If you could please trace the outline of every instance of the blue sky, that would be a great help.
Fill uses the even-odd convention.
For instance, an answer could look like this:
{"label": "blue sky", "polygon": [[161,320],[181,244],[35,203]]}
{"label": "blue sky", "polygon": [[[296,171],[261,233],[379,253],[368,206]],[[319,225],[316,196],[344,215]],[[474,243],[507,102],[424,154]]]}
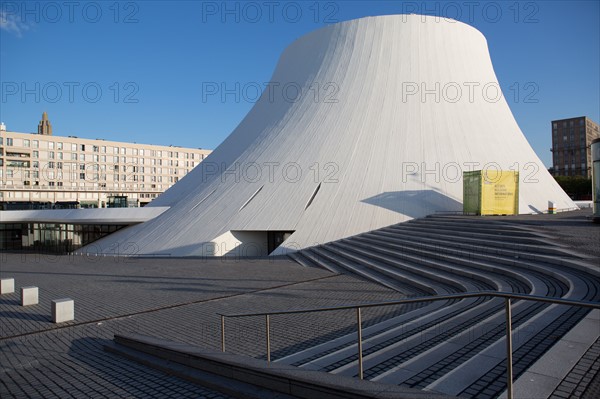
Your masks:
{"label": "blue sky", "polygon": [[[370,15],[414,13],[451,17],[476,27],[486,36],[497,76],[516,120],[541,160],[549,166],[551,161],[550,120],[585,115],[600,123],[600,1],[436,1],[309,1],[202,1],[1,1],[0,5],[0,118],[11,131],[34,132],[43,111],[48,111],[55,135],[105,139],[213,149],[226,138],[253,105],[253,88],[269,81],[280,54],[287,45],[304,34],[327,24]],[[233,90],[239,85],[238,96],[206,95],[206,87],[215,85]]]}

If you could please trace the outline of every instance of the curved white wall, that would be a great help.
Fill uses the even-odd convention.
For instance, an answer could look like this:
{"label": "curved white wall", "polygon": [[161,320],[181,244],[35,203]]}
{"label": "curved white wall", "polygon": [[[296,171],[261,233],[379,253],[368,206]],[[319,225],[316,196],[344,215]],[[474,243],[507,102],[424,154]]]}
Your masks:
{"label": "curved white wall", "polygon": [[[462,170],[487,168],[520,169],[520,213],[529,213],[546,209],[548,199],[554,201],[559,209],[576,207],[549,174],[522,134],[505,100],[497,95],[500,88],[495,75],[484,36],[475,29],[462,23],[417,15],[397,15],[364,18],[332,25],[308,34],[290,45],[283,53],[271,80],[273,84],[234,131],[208,158],[150,205],[172,207],[154,220],[118,232],[96,243],[106,248],[117,243],[136,243],[140,254],[207,255],[207,243],[218,246],[217,238],[226,236],[229,231],[296,231],[278,250],[301,248],[334,240],[440,211],[462,210]],[[297,87],[302,87],[302,96],[292,101]],[[305,208],[320,183],[320,187],[309,207]],[[282,92],[283,86],[289,89],[286,97]]]}

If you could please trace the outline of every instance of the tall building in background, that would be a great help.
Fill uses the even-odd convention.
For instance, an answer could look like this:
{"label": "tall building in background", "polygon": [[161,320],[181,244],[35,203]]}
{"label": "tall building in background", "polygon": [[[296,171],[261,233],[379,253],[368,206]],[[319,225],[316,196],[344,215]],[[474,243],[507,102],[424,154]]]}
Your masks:
{"label": "tall building in background", "polygon": [[52,135],[52,126],[50,123],[46,112],[43,112],[42,119],[38,125],[38,134],[41,135]]}
{"label": "tall building in background", "polygon": [[554,176],[582,176],[587,178],[591,178],[591,142],[596,138],[600,137],[599,125],[587,117],[577,117],[552,121],[552,145],[553,165],[552,172]]}
{"label": "tall building in background", "polygon": [[8,131],[3,123],[0,132],[0,210],[60,208],[133,207],[144,206],[169,188],[201,162],[212,151],[208,150],[108,141],[101,139],[88,139],[72,136],[64,137],[52,135],[52,127],[45,111],[38,127],[38,133],[21,133]]}

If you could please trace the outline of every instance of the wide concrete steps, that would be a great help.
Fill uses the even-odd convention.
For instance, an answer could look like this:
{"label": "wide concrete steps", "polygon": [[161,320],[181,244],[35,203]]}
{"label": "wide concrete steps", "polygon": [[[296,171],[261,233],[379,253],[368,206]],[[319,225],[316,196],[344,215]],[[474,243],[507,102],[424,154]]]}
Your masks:
{"label": "wide concrete steps", "polygon": [[179,377],[200,385],[236,398],[273,399],[303,398],[358,399],[376,398],[387,399],[397,398],[418,399],[442,399],[450,397],[433,393],[424,395],[420,390],[372,382],[365,382],[354,379],[317,372],[312,372],[281,364],[271,364],[251,358],[225,353],[211,351],[195,346],[137,334],[115,335],[113,341],[105,345],[104,349],[128,359]]}
{"label": "wide concrete steps", "polygon": [[[451,216],[434,216],[392,226],[296,252],[291,257],[299,263],[311,267],[324,267],[337,273],[349,273],[384,285],[409,296],[435,295],[492,290],[591,301],[599,300],[600,276],[583,259],[567,249],[554,243],[552,237],[532,229],[497,221]],[[368,327],[363,330],[363,363],[364,377],[369,380],[466,397],[491,398],[499,396],[506,389],[506,340],[504,300],[487,298],[470,298],[461,300],[435,302]],[[512,306],[513,340],[513,363],[515,378],[522,374],[556,342],[585,316],[586,310],[526,301],[516,301]],[[320,371],[351,377],[358,376],[357,334],[351,333],[298,352],[279,351],[278,363],[293,365],[301,369]]]}

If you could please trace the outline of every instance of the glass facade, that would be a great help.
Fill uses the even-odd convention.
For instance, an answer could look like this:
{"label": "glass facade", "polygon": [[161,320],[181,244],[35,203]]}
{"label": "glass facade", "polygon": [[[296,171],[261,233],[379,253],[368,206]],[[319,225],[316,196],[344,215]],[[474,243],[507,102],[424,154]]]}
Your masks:
{"label": "glass facade", "polygon": [[0,250],[5,251],[30,251],[40,253],[66,254],[97,240],[122,228],[125,225],[115,225],[97,224],[81,225],[54,223],[0,223]]}

